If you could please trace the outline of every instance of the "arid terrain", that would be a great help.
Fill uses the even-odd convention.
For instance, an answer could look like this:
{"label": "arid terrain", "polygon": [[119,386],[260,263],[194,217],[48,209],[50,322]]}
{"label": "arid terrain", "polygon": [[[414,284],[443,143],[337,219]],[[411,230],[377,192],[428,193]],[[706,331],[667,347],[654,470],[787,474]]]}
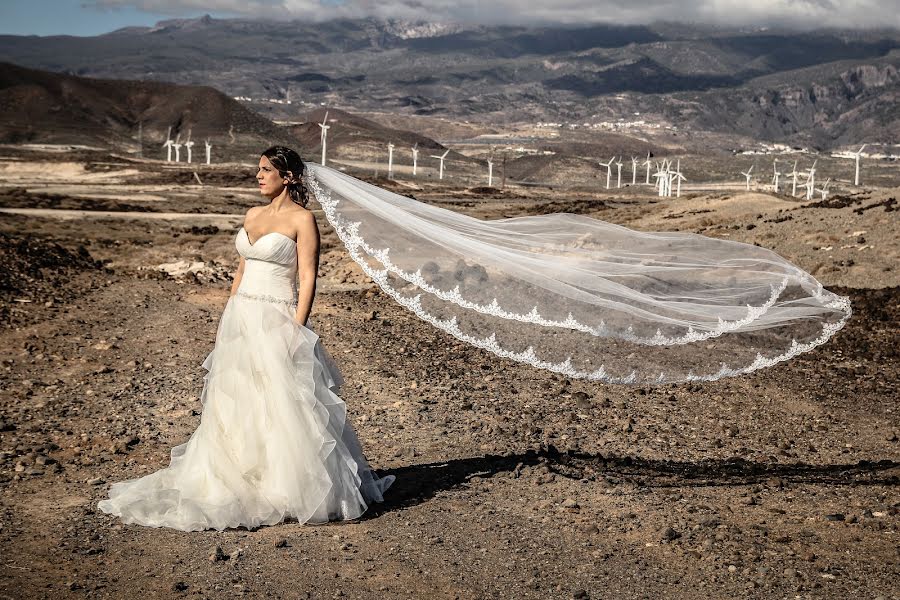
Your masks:
{"label": "arid terrain", "polygon": [[37,152],[6,146],[0,150],[0,312],[3,323],[0,380],[0,598],[13,598],[554,598],[881,598],[900,598],[900,215],[897,187],[867,188],[810,202],[738,187],[687,191],[683,198],[659,198],[645,186],[599,193],[510,186],[503,190],[379,179],[376,183],[481,218],[573,211],[643,230],[681,230],[754,243],[773,249],[852,300],[854,315],[831,342],[794,360],[749,376],[710,383],[656,387],[610,386],[562,378],[463,345],[393,303],[349,259],[321,212],[316,210],[323,237],[320,283],[312,323],[347,378],[342,394],[372,466],[398,478],[383,504],[373,505],[360,521],[313,527],[290,523],[254,530],[190,533],[125,525],[95,509],[113,482],[144,475],[168,464],[170,447],[185,441],[199,422],[204,357],[210,352],[237,260],[233,239],[247,208],[260,202],[249,166],[210,166],[193,171],[91,151]]}

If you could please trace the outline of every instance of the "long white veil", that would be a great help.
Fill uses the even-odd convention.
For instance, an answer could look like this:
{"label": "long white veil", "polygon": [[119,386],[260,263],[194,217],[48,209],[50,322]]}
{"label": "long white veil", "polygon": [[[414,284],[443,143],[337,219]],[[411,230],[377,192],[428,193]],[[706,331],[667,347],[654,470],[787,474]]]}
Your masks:
{"label": "long white veil", "polygon": [[564,213],[484,221],[392,193],[325,166],[307,164],[307,184],[354,261],[392,298],[424,320],[463,341],[501,356],[572,377],[615,383],[645,384],[713,380],[771,366],[824,343],[844,325],[851,313],[849,300],[825,290],[812,276],[771,251],[756,246],[688,233],[643,233],[580,215]]}

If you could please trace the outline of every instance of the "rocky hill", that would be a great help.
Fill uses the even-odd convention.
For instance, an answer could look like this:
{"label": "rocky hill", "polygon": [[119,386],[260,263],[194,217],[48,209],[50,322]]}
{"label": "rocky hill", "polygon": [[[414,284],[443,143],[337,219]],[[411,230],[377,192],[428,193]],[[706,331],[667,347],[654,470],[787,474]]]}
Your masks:
{"label": "rocky hill", "polygon": [[825,146],[865,141],[894,141],[896,136],[900,31],[840,31],[738,30],[682,25],[625,26],[605,25],[524,27],[443,25],[367,19],[305,23],[203,18],[160,22],[155,28],[130,28],[91,38],[0,36],[0,58],[33,67],[97,77],[124,77],[213,86],[269,117],[292,120],[323,103],[353,110],[444,116],[483,122],[616,120],[640,111],[645,118],[770,140]]}
{"label": "rocky hill", "polygon": [[173,139],[180,134],[183,142],[190,130],[195,143],[195,160],[202,152],[204,139],[210,139],[219,160],[243,160],[256,155],[267,145],[275,142],[288,143],[293,141],[285,131],[238,102],[209,87],[180,85],[158,82],[94,79],[30,69],[0,62],[0,143],[52,143],[98,145],[135,153],[141,140],[146,157],[162,156],[164,152],[161,147],[170,126]]}

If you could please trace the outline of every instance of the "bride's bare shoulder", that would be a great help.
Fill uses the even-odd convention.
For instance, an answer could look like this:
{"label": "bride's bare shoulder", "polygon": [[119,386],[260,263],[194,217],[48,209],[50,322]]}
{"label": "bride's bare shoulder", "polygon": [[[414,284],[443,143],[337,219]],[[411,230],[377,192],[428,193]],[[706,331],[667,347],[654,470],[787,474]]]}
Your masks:
{"label": "bride's bare shoulder", "polygon": [[264,207],[258,206],[253,206],[248,209],[245,214],[244,219],[244,223],[246,224],[248,220],[252,220],[252,218]]}
{"label": "bride's bare shoulder", "polygon": [[293,226],[296,232],[296,238],[298,241],[299,246],[307,247],[311,244],[318,246],[319,232],[314,214],[309,210],[298,206],[299,210],[292,211],[291,217]]}

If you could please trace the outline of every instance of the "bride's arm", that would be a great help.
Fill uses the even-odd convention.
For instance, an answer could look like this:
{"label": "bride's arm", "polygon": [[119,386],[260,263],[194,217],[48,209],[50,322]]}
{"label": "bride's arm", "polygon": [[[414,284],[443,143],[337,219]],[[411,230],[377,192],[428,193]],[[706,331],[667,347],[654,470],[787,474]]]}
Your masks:
{"label": "bride's arm", "polygon": [[295,319],[300,325],[305,325],[310,314],[315,293],[319,259],[319,233],[314,214],[310,211],[303,211],[298,218],[298,227],[297,243],[299,284],[298,289],[298,303]]}
{"label": "bride's arm", "polygon": [[239,266],[235,275],[233,281],[231,288],[230,296],[234,296],[236,293],[240,284],[245,265],[245,260],[241,256]]}
{"label": "bride's arm", "polygon": [[[234,277],[230,292],[230,296],[234,296],[237,292],[241,281],[245,266],[245,259],[241,255],[238,269]],[[258,207],[251,207],[245,215],[242,227],[246,227],[247,220],[255,210]]]}

